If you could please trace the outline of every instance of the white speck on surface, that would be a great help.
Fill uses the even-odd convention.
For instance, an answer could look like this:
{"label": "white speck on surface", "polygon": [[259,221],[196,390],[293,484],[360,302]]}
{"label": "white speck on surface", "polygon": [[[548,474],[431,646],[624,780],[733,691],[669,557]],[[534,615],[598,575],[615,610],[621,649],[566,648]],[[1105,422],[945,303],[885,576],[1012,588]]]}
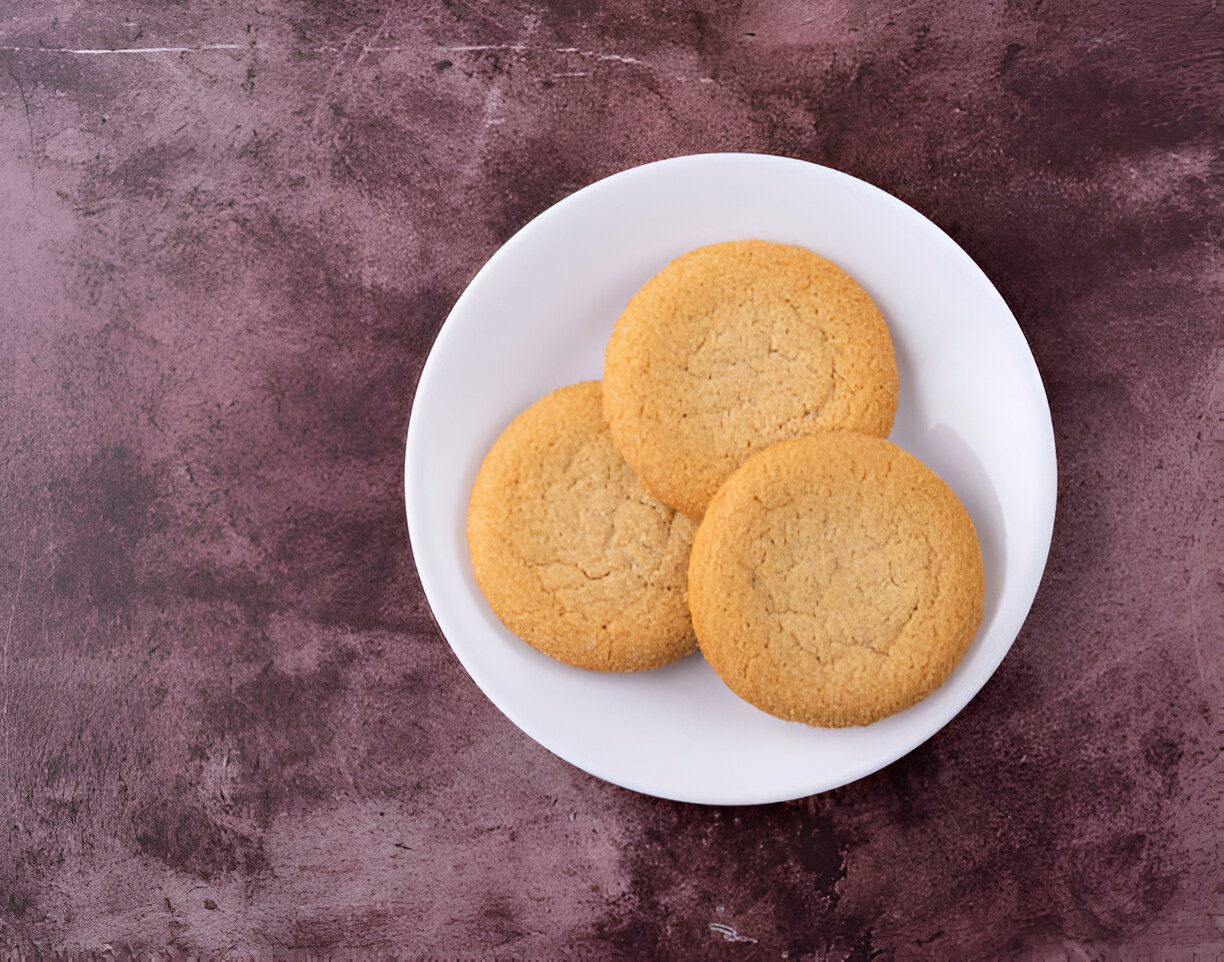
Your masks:
{"label": "white speck on surface", "polygon": [[709,929],[713,932],[722,935],[724,941],[733,942],[756,943],[757,939],[739,934],[733,927],[720,923],[713,922],[709,924]]}
{"label": "white speck on surface", "polygon": [[0,51],[13,52],[54,54],[87,55],[137,54],[182,53],[260,49],[262,45],[251,43],[219,43],[194,46],[180,46],[121,48],[57,48],[12,46],[0,47]]}

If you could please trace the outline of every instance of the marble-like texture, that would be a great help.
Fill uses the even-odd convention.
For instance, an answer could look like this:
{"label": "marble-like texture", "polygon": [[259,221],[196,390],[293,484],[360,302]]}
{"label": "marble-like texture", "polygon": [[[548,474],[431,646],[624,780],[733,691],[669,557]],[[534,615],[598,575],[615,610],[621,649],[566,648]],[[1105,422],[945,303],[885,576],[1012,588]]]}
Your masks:
{"label": "marble-like texture", "polygon": [[[1221,334],[1221,13],[1206,0],[1107,3],[1054,0],[632,4],[628,0],[194,3],[8,0],[0,27],[0,946],[197,953],[301,948],[518,957],[939,959],[1157,957],[1211,959],[1224,953],[1222,706],[1224,623],[1224,349]],[[1047,575],[1026,628],[994,679],[950,726],[912,755],[860,782],[812,799],[761,808],[713,809],[644,798],[586,777],[521,735],[475,689],[435,628],[412,569],[401,503],[402,447],[415,381],[434,334],[465,283],[508,235],[556,200],[601,176],[666,155],[728,149],[784,153],[841,168],[895,193],[942,225],[976,258],[1014,308],[1046,380],[1060,452],[1060,508]],[[717,922],[756,942],[727,942]]]}

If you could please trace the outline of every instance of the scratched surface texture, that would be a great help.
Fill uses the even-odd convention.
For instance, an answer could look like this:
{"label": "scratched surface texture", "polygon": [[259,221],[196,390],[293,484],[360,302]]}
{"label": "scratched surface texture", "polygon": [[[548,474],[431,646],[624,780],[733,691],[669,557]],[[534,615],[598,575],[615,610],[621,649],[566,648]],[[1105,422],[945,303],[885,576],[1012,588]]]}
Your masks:
{"label": "scratched surface texture", "polygon": [[[0,946],[85,951],[263,952],[299,948],[479,956],[744,959],[1219,958],[1224,952],[1222,721],[1224,356],[1221,344],[1220,15],[1214,3],[1041,0],[870,2],[426,2],[5,0],[0,22]],[[1029,339],[1049,390],[1060,456],[1060,507],[1048,572],[1027,626],[994,679],[949,727],[912,755],[858,783],[807,801],[718,810],[658,801],[606,785],[554,758],[507,722],[471,683],[432,622],[412,567],[402,509],[402,448],[415,381],[433,337],[467,280],[514,230],[574,189],[631,165],[682,153],[730,149],[783,153],[838,167],[895,193],[946,228],[998,283]]]}

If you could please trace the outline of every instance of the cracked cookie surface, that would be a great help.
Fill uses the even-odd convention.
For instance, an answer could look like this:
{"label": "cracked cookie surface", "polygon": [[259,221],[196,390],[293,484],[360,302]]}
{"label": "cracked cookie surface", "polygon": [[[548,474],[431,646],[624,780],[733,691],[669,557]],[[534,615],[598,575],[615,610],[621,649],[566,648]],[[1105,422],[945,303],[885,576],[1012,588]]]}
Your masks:
{"label": "cracked cookie surface", "polygon": [[755,706],[778,717],[826,727],[868,724],[915,703],[940,686],[970,645],[982,617],[984,581],[980,551],[972,520],[952,489],[920,461],[889,442],[851,432],[831,432],[782,443],[753,456],[729,478],[711,502],[695,538],[689,569],[689,600],[701,652],[730,689]]}
{"label": "cracked cookie surface", "polygon": [[495,613],[512,632],[547,655],[577,667],[617,672],[657,667],[691,653],[696,647],[687,606],[686,571],[695,523],[652,497],[613,446],[603,418],[601,382],[591,381],[560,388],[535,403],[509,425],[489,450],[474,481],[467,516],[468,543],[477,583]]}
{"label": "cracked cookie surface", "polygon": [[614,444],[657,498],[698,520],[711,497],[733,470],[755,452],[777,442],[825,430],[852,430],[883,437],[891,430],[897,403],[898,377],[892,342],[881,312],[864,289],[837,265],[802,247],[750,239],[698,248],[671,262],[636,293],[619,316],[605,353],[604,406]]}

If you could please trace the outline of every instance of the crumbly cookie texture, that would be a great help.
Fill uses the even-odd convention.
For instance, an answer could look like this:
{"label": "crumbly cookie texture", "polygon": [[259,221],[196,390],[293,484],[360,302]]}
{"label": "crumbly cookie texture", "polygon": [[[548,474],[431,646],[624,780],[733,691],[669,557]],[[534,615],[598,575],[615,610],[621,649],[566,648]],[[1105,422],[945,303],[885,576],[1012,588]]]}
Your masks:
{"label": "crumbly cookie texture", "polygon": [[632,671],[660,666],[692,652],[696,647],[687,606],[686,569],[696,524],[652,497],[612,445],[603,417],[600,381],[592,381],[561,388],[532,405],[506,428],[485,457],[472,488],[467,519],[468,544],[477,583],[495,613],[511,631],[545,654],[576,667],[612,671]]}
{"label": "crumbly cookie texture", "polygon": [[970,645],[982,618],[984,582],[979,545],[971,518],[952,490],[922,462],[887,441],[850,432],[831,432],[782,443],[752,457],[729,478],[710,504],[695,539],[689,569],[689,596],[694,625],[704,657],[732,690],[757,707],[779,717],[825,727],[865,725],[914,704],[942,684]]}
{"label": "crumbly cookie texture", "polygon": [[840,267],[804,248],[757,240],[721,243],[697,249],[671,262],[632,297],[616,324],[605,352],[604,409],[615,445],[650,490],[665,503],[698,520],[721,483],[752,454],[774,443],[824,430],[851,430],[882,437],[890,432],[897,405],[898,375],[892,342],[882,314],[865,290]]}

